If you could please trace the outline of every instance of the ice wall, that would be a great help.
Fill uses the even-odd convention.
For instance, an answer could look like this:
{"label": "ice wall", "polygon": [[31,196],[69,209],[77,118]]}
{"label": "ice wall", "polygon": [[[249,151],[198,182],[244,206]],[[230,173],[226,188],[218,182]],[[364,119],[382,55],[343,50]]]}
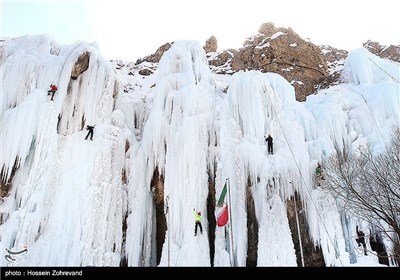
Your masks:
{"label": "ice wall", "polygon": [[[2,150],[0,161],[4,183],[10,178],[12,168],[16,159],[18,168],[13,178],[11,191],[1,202],[1,241],[2,253],[7,248],[16,252],[25,246],[29,249],[27,255],[10,264],[2,257],[2,266],[119,266],[121,257],[123,216],[126,211],[126,193],[122,179],[122,172],[125,167],[125,150],[126,140],[131,134],[126,128],[122,112],[113,110],[113,97],[119,92],[118,78],[109,63],[99,55],[98,50],[92,45],[82,42],[67,46],[60,45],[47,35],[19,37],[3,42],[0,68],[2,77],[0,122]],[[71,79],[71,72],[78,58],[85,53],[90,54],[88,69],[81,74],[75,80]],[[84,140],[87,131],[83,129],[87,124],[95,125],[93,141]],[[47,94],[51,82],[59,88],[52,102]]]}
{"label": "ice wall", "polygon": [[[128,265],[137,265],[144,254],[150,254],[133,250],[143,243],[148,243],[150,239],[143,239],[151,228],[152,216],[145,213],[152,213],[152,201],[149,186],[156,167],[164,177],[164,201],[168,198],[170,221],[167,222],[167,231],[160,265],[165,266],[169,264],[176,266],[210,265],[207,231],[206,200],[208,193],[208,168],[210,159],[208,158],[210,139],[213,129],[212,119],[215,96],[215,83],[207,64],[204,51],[198,42],[190,41],[178,41],[163,55],[157,73],[158,77],[155,89],[152,109],[144,129],[141,146],[132,161],[133,166],[139,165],[140,172],[132,175],[129,191],[130,204],[140,203],[142,207],[132,206],[127,223],[136,224],[137,228],[128,228],[127,241],[130,245],[127,249]],[[194,226],[193,207],[203,213],[203,234],[194,238]],[[168,239],[171,249],[167,247]]]}
{"label": "ice wall", "polygon": [[[377,154],[386,146],[392,128],[400,125],[400,106],[399,65],[372,55],[364,50],[357,50],[349,54],[345,64],[343,83],[320,91],[302,103],[296,101],[293,87],[281,75],[251,71],[241,71],[228,78],[211,74],[201,44],[193,41],[176,41],[163,56],[158,67],[150,105],[145,110],[127,100],[116,105],[114,99],[119,94],[119,79],[108,62],[104,60],[94,46],[81,42],[68,46],[58,45],[49,35],[18,37],[2,43],[0,57],[2,78],[0,112],[2,181],[6,182],[12,178],[10,193],[1,202],[1,247],[18,251],[27,245],[28,253],[11,264],[2,257],[2,265],[55,266],[119,266],[125,257],[129,266],[155,266],[155,202],[151,181],[156,170],[163,178],[164,204],[168,204],[167,229],[159,266],[207,266],[211,265],[208,222],[216,217],[206,215],[210,177],[215,183],[215,198],[219,196],[225,183],[229,182],[229,227],[216,228],[214,266],[245,266],[247,256],[247,192],[253,196],[258,229],[258,266],[295,266],[297,262],[286,210],[286,201],[297,192],[302,201],[312,242],[321,247],[326,265],[333,266],[350,265],[348,248],[354,242],[342,224],[335,200],[315,184],[314,175],[316,162],[323,162],[336,150],[355,150],[369,144]],[[71,79],[71,72],[78,58],[87,52],[90,58],[88,68],[75,80]],[[202,212],[203,234],[194,235],[193,208]],[[268,156],[264,137],[268,133],[274,138],[274,154]],[[50,83],[57,83],[58,89],[53,102],[47,94]],[[85,141],[87,123],[95,126],[94,139]],[[142,116],[135,121],[144,121],[134,126],[135,115]],[[19,167],[12,177],[13,166]],[[226,83],[228,87],[226,93],[222,91]],[[144,132],[133,131],[136,126]]]}

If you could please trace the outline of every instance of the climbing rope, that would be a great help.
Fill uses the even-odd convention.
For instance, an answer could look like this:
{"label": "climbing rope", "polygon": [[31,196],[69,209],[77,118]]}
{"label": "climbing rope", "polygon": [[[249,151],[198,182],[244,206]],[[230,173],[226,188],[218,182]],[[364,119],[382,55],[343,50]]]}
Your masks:
{"label": "climbing rope", "polygon": [[[214,145],[214,143],[212,143],[213,138],[212,136],[214,128],[214,120],[215,112],[216,94],[216,89],[213,95],[213,103],[211,111],[212,111],[211,125],[210,128],[210,145]],[[182,248],[182,245],[185,239],[186,234],[186,230],[189,216],[189,214],[188,212],[186,219],[184,228],[183,233],[183,237],[179,247]],[[197,192],[197,188],[194,188],[190,202],[190,205],[193,205],[193,200],[195,192],[196,190]],[[176,266],[178,262],[180,255],[181,250],[179,250],[175,265]],[[196,177],[196,183],[198,180],[198,174]],[[198,185],[196,184],[195,184],[196,186]]]}
{"label": "climbing rope", "polygon": [[72,49],[72,50],[66,58],[65,58],[62,69],[61,70],[60,76],[58,84],[60,83],[62,74],[66,63],[68,59],[75,50],[82,44],[84,43],[82,42],[80,43]]}
{"label": "climbing rope", "polygon": [[368,57],[369,60],[373,63],[386,74],[395,81],[395,82],[400,83],[400,81],[395,78],[381,67],[375,62],[370,58]]}
{"label": "climbing rope", "polygon": [[[325,132],[324,128],[322,126],[316,117],[313,113],[312,111],[309,111],[313,116],[317,124],[320,128],[321,133],[322,131],[323,137],[327,140],[328,146],[329,144],[333,151],[334,149],[335,151],[335,148],[333,144],[331,143],[330,139]],[[319,140],[317,143],[317,149],[319,149]],[[319,150],[318,153],[319,155]]]}
{"label": "climbing rope", "polygon": [[380,128],[377,123],[372,113],[372,111],[367,101],[363,95],[363,94],[343,84],[344,85],[340,85],[343,87],[360,95],[364,101],[367,106],[369,113],[370,114],[374,124],[375,128],[380,136],[379,139],[383,147],[384,145],[383,136],[381,132]]}
{"label": "climbing rope", "polygon": [[[344,85],[341,85],[341,86],[350,90],[353,91],[361,96],[367,106],[369,113],[370,114],[374,124],[375,128],[380,136],[379,139],[380,140],[382,145],[384,146],[383,136],[379,126],[378,126],[376,121],[372,113],[372,111],[367,101],[363,95],[359,92]],[[284,138],[287,143],[291,153],[294,158],[294,155],[287,139],[282,126],[278,117],[273,107],[271,106],[272,109],[274,114],[276,115],[278,123],[280,126],[283,133]],[[314,117],[317,123],[321,128],[322,133],[325,134],[325,131],[324,130],[317,119],[314,114],[310,111]],[[398,81],[391,76],[385,71],[381,67],[371,60],[372,62],[378,66],[378,67],[392,78],[398,82]],[[304,181],[304,179],[298,166],[296,160],[295,161],[295,162],[298,168],[303,181]],[[315,203],[310,195],[310,197],[312,202],[315,204]],[[325,224],[322,222],[323,225],[326,230]],[[332,145],[329,140],[327,143]],[[327,139],[326,135],[323,136]],[[330,239],[329,233],[328,235],[329,239]],[[376,255],[378,254],[370,253]],[[367,251],[371,252],[370,250]],[[336,252],[336,247],[335,250]]]}
{"label": "climbing rope", "polygon": [[[299,172],[301,179],[305,185],[307,187],[307,183],[303,175],[294,155],[294,153],[290,145],[278,116],[274,108],[274,106],[270,99],[268,94],[266,94],[268,99],[271,104],[271,109],[273,113],[276,117],[278,124],[281,129],[282,133],[287,144],[294,161]],[[340,263],[344,266],[340,258],[339,259],[339,254],[336,247],[334,241],[333,243],[332,239],[320,214],[319,211],[316,211],[317,215],[317,216],[320,220],[324,229],[325,230],[329,240],[334,248],[335,250],[335,254]],[[318,209],[316,202],[314,201],[308,188],[305,188],[307,193],[309,196],[310,200],[313,204],[315,208],[316,209]],[[267,93],[266,89],[264,87],[264,92]],[[259,76],[260,74],[256,72]]]}
{"label": "climbing rope", "polygon": [[[180,249],[182,248],[182,245],[185,239],[186,233],[186,231],[189,215],[190,214],[189,211],[186,217],[186,220],[183,232],[183,237],[181,242],[179,246]],[[197,188],[196,187],[193,189],[192,196],[190,201],[190,205],[193,205],[193,200],[195,192],[196,190],[197,192]],[[177,265],[180,255],[181,250],[180,250],[179,250],[177,258],[175,264],[176,267]],[[199,174],[198,172],[196,178],[195,182],[195,186],[199,185],[197,184],[198,178],[198,174]],[[170,230],[168,230],[168,234],[170,234]]]}
{"label": "climbing rope", "polygon": [[296,199],[296,194],[292,197],[294,197],[295,211],[296,220],[298,235],[299,243],[300,247],[301,259],[302,263],[302,267],[305,267],[304,263],[304,259],[303,252],[301,236],[299,223],[297,206]]}

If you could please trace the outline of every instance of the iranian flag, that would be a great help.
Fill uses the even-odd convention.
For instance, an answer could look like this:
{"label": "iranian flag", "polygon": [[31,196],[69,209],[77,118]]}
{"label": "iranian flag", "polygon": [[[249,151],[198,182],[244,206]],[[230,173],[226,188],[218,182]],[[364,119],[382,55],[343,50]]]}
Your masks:
{"label": "iranian flag", "polygon": [[217,202],[217,205],[221,207],[223,205],[225,197],[227,193],[227,182],[225,182],[225,184],[219,198]]}
{"label": "iranian flag", "polygon": [[228,221],[228,205],[225,204],[220,210],[220,211],[217,216],[217,225],[220,227],[222,227],[226,225]]}

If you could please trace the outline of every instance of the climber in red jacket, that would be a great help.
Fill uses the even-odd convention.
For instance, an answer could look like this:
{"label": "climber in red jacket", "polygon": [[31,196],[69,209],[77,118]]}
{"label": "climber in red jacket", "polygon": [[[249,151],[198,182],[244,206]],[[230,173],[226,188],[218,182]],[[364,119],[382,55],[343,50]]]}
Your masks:
{"label": "climber in red jacket", "polygon": [[53,84],[50,85],[50,90],[48,90],[48,94],[49,96],[51,92],[52,93],[51,100],[54,101],[53,99],[54,97],[55,92],[58,90],[57,86]]}

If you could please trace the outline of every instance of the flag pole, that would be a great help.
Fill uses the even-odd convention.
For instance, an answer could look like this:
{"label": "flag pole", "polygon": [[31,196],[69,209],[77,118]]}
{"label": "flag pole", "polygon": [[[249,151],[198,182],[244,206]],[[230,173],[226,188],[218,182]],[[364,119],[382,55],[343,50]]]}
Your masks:
{"label": "flag pole", "polygon": [[168,236],[168,267],[170,267],[170,240],[171,232],[170,223],[170,219],[169,202],[169,197],[167,194],[166,199],[166,204],[167,220]]}
{"label": "flag pole", "polygon": [[234,251],[233,234],[233,227],[232,220],[233,222],[231,211],[232,205],[231,201],[230,188],[230,182],[228,177],[228,190],[229,208],[228,207],[229,211],[230,220],[229,218],[230,223],[231,231],[230,229],[231,247],[233,262],[233,266],[236,266],[236,260]]}
{"label": "flag pole", "polygon": [[294,200],[295,212],[297,227],[299,243],[300,247],[301,259],[302,263],[302,267],[304,267],[305,266],[304,261],[303,251],[302,244],[301,236],[300,232],[299,221],[297,210],[296,195],[296,191],[294,194]]}

